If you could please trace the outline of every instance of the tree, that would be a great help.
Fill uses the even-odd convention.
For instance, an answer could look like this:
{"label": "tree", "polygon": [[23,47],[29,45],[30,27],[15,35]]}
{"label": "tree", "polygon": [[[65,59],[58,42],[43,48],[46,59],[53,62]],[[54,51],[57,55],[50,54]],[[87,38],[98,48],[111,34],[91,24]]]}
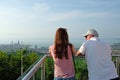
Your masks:
{"label": "tree", "polygon": [[46,69],[45,67],[46,71],[46,80],[53,80],[54,76],[54,68],[53,59],[49,57],[48,57],[45,62]]}
{"label": "tree", "polygon": [[21,74],[21,57],[23,57],[23,71],[24,71],[31,65],[39,58],[39,55],[36,53],[24,54],[27,52],[24,50],[19,50],[17,51],[12,53],[8,55],[6,52],[0,51],[0,80],[16,80]]}
{"label": "tree", "polygon": [[24,72],[27,68],[28,70],[28,67],[34,63],[40,56],[37,54],[33,52],[32,53],[25,55],[24,55],[23,59],[24,63],[23,61],[24,68]]}
{"label": "tree", "polygon": [[[6,80],[3,78],[5,78],[9,75],[5,73],[7,72],[5,71],[8,71],[8,57],[6,53],[2,51],[0,51],[0,80]],[[3,77],[3,75],[4,75],[4,76]]]}

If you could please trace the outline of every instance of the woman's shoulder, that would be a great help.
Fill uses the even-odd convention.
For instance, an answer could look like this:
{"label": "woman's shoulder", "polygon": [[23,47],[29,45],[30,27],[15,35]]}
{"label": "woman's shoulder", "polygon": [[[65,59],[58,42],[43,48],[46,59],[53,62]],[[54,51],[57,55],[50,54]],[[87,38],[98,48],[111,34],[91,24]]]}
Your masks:
{"label": "woman's shoulder", "polygon": [[49,47],[49,51],[54,50],[54,45],[50,45]]}
{"label": "woman's shoulder", "polygon": [[49,46],[49,48],[53,48],[54,46],[54,44],[53,44]]}

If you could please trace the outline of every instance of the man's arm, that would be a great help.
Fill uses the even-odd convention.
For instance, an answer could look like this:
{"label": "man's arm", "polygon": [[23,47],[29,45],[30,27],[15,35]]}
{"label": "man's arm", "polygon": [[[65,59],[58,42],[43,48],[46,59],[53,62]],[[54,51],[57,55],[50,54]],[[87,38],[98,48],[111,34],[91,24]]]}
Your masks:
{"label": "man's arm", "polygon": [[85,56],[78,50],[76,54],[76,56]]}

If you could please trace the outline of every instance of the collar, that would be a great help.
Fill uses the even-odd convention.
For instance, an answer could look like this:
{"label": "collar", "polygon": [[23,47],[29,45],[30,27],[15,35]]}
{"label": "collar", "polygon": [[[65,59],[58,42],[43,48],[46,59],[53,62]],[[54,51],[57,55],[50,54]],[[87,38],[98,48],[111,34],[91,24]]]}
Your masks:
{"label": "collar", "polygon": [[90,38],[90,40],[99,40],[99,38],[97,37],[94,37]]}

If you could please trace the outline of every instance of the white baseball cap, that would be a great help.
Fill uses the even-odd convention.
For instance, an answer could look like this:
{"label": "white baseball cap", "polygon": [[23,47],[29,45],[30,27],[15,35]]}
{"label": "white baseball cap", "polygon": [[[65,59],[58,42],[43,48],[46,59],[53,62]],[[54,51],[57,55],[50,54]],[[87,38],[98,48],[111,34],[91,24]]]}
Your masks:
{"label": "white baseball cap", "polygon": [[98,33],[95,29],[90,29],[90,31],[89,29],[85,35],[84,33],[84,37],[88,35],[94,35],[94,37],[98,37],[99,34]]}

